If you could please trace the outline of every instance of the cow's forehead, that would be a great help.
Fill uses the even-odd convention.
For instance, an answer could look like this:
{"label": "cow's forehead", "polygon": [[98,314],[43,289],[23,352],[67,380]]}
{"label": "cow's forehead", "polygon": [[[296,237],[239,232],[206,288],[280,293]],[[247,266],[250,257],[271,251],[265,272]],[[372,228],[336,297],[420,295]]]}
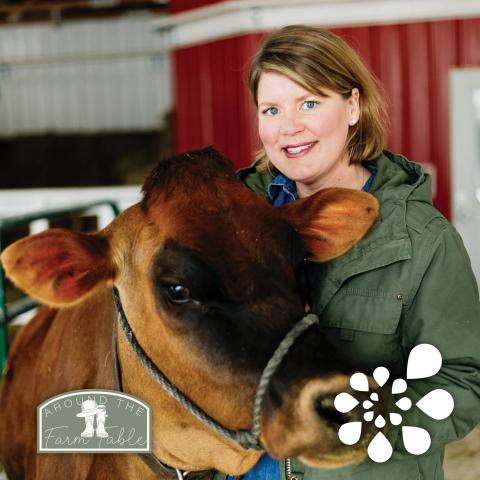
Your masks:
{"label": "cow's forehead", "polygon": [[[153,245],[153,263],[157,271],[175,266],[177,274],[202,277],[211,284],[216,283],[224,288],[231,298],[241,301],[245,294],[250,300],[264,296],[265,291],[287,280],[293,267],[301,261],[305,252],[303,245],[291,226],[259,196],[236,182],[230,185],[218,185],[215,191],[202,192],[198,187],[190,197],[175,196],[168,198],[160,196],[148,211],[149,224],[161,234],[161,240]],[[155,234],[148,237],[155,238]]]}
{"label": "cow's forehead", "polygon": [[[254,270],[265,268],[276,274],[303,254],[301,244],[293,229],[265,199],[248,189],[237,179],[232,165],[212,148],[173,157],[161,163],[152,172],[143,186],[144,196],[142,209],[148,220],[148,225],[161,234],[161,241],[156,245],[154,256],[160,255],[167,243],[176,245],[176,249],[183,249],[187,252],[194,253],[219,274],[224,282],[231,283],[232,289],[244,288],[251,280]],[[148,237],[155,239],[155,234]]]}
{"label": "cow's forehead", "polygon": [[142,188],[143,196],[142,207],[146,212],[156,200],[159,195],[169,198],[173,196],[182,201],[182,197],[194,195],[198,188],[204,187],[202,191],[214,190],[217,180],[224,180],[237,181],[233,165],[217,151],[210,147],[201,150],[193,151],[168,157],[159,162],[146,178]]}
{"label": "cow's forehead", "polygon": [[155,224],[158,231],[162,231],[165,242],[172,241],[178,249],[182,248],[190,252],[194,252],[207,263],[222,271],[225,266],[232,271],[257,267],[263,265],[275,269],[276,263],[285,268],[285,263],[294,263],[301,250],[301,244],[292,227],[258,196],[241,185],[230,185],[229,195],[208,192],[205,196],[198,189],[188,198],[159,199],[148,211],[149,224]]}

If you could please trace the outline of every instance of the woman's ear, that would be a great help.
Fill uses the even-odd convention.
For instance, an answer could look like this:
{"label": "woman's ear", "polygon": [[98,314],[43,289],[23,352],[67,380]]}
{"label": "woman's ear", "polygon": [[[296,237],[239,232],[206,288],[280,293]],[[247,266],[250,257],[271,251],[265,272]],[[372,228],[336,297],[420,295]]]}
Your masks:
{"label": "woman's ear", "polygon": [[350,96],[347,101],[349,110],[349,125],[355,125],[358,121],[360,117],[360,94],[358,88],[353,88]]}
{"label": "woman's ear", "polygon": [[280,215],[293,226],[303,239],[309,250],[313,261],[326,262],[343,254],[363,238],[373,225],[378,217],[379,211],[379,203],[373,195],[356,190],[343,188],[328,188],[320,191],[309,197],[301,199],[283,206],[277,209]]}

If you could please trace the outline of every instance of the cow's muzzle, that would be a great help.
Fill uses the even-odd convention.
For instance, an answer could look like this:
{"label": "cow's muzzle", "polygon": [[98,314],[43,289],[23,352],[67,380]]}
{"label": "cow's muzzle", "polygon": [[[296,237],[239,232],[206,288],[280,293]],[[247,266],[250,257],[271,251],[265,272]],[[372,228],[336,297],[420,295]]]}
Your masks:
{"label": "cow's muzzle", "polygon": [[[334,468],[362,461],[366,458],[368,444],[378,430],[372,419],[384,414],[388,398],[388,393],[379,389],[372,378],[368,378],[370,388],[369,392],[361,392],[353,390],[350,385],[350,375],[338,372],[323,377],[306,379],[295,386],[289,394],[284,396],[280,405],[267,396],[263,405],[261,433],[262,443],[269,454],[277,458],[300,457],[304,463],[320,468]],[[341,442],[339,431],[342,426],[353,422],[361,424],[360,437],[354,442],[347,444]],[[336,409],[335,400],[341,392],[351,394],[358,401],[358,405],[347,412]],[[365,420],[365,406],[368,402],[372,417],[369,421]],[[369,401],[373,393],[379,401],[373,402]]]}

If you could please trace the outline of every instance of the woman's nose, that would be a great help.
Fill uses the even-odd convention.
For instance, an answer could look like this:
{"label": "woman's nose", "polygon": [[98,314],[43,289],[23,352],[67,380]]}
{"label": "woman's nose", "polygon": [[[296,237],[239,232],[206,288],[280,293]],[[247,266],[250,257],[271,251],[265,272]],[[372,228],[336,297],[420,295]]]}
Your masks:
{"label": "woman's nose", "polygon": [[281,133],[287,135],[293,135],[299,133],[305,128],[295,112],[284,114],[283,121],[281,127]]}

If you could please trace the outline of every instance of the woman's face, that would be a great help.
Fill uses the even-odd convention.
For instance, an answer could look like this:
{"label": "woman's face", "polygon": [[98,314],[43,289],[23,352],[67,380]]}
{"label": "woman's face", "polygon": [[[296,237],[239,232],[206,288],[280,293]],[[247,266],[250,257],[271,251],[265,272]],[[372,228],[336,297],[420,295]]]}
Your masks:
{"label": "woman's face", "polygon": [[310,190],[316,191],[321,188],[332,186],[343,186],[343,180],[349,176],[349,158],[345,148],[349,127],[357,121],[359,116],[358,89],[353,89],[350,99],[346,99],[336,92],[324,89],[327,97],[312,94],[282,74],[270,72],[261,73],[257,94],[259,135],[269,159],[278,170],[297,183],[297,187],[305,186]]}

